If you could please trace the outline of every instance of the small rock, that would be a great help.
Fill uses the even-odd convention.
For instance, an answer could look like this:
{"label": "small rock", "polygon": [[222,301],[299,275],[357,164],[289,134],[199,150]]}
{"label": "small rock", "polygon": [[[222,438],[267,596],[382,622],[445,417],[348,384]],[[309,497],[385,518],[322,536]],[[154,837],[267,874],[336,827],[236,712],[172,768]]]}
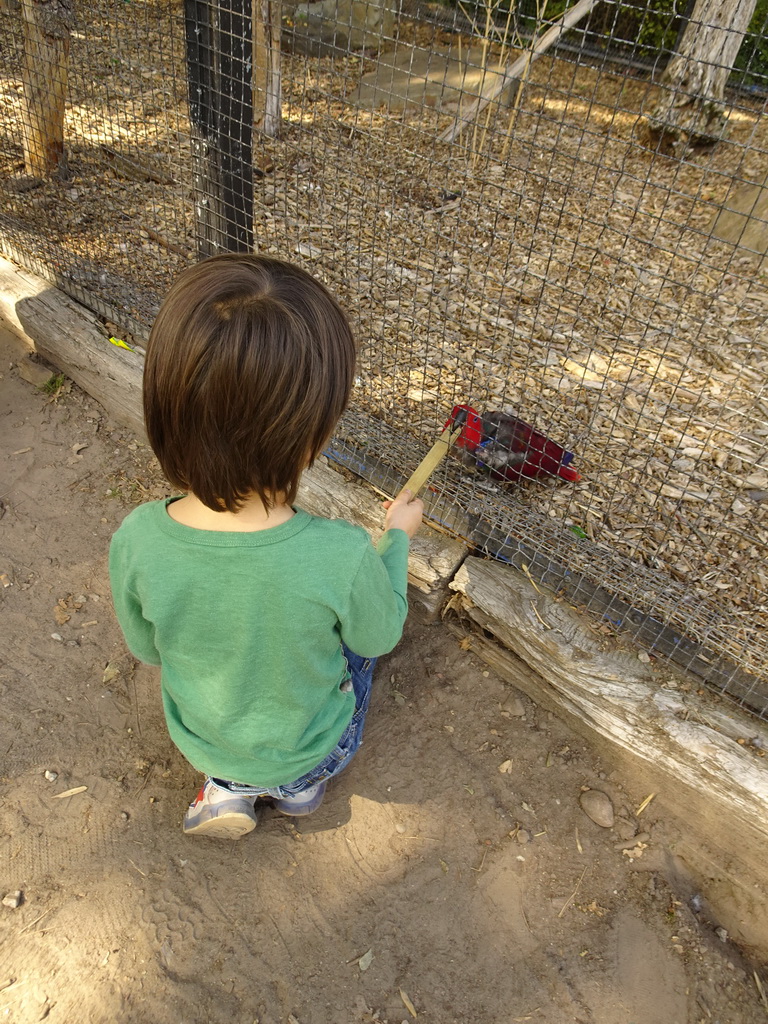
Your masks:
{"label": "small rock", "polygon": [[26,381],[36,387],[43,387],[51,378],[54,374],[50,368],[27,357],[19,361],[17,365],[17,370],[20,376]]}
{"label": "small rock", "polygon": [[531,833],[524,829],[519,829],[516,834],[516,840],[519,845],[526,845],[531,842]]}
{"label": "small rock", "polygon": [[646,664],[650,663],[651,659],[649,655],[646,651],[640,651],[637,656],[639,661]]}
{"label": "small rock", "polygon": [[58,642],[63,642],[63,638],[61,634],[57,633],[52,633],[50,638]]}
{"label": "small rock", "polygon": [[44,775],[45,779],[50,782],[54,782],[58,777],[58,773],[54,771],[50,770],[45,770]]}
{"label": "small rock", "polygon": [[5,895],[2,900],[2,905],[14,909],[18,908],[21,904],[23,900],[23,895],[21,891],[17,890],[17,891],[10,892]]}
{"label": "small rock", "polygon": [[614,811],[611,799],[604,793],[597,790],[588,790],[580,795],[579,804],[586,815],[596,824],[604,828],[611,828],[614,823]]}
{"label": "small rock", "polygon": [[504,708],[512,717],[524,717],[526,713],[523,701],[518,697],[512,697],[504,704]]}
{"label": "small rock", "polygon": [[728,931],[723,927],[718,927],[715,931],[715,933],[718,937],[724,943],[728,941]]}
{"label": "small rock", "polygon": [[102,681],[104,683],[110,682],[121,674],[119,665],[113,662],[109,662],[106,667],[103,674]]}
{"label": "small rock", "polygon": [[120,816],[123,821],[128,821],[130,816],[129,816],[128,812],[123,811]]}

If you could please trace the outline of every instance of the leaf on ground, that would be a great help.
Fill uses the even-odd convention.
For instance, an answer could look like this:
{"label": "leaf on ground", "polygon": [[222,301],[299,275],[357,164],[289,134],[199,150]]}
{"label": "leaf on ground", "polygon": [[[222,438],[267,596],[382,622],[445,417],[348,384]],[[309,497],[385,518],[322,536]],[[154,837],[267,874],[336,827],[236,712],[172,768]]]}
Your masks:
{"label": "leaf on ground", "polygon": [[103,674],[102,681],[103,683],[107,683],[120,675],[120,669],[115,663],[111,662],[106,666]]}
{"label": "leaf on ground", "polygon": [[88,787],[84,785],[82,786],[76,787],[63,792],[62,793],[54,794],[54,798],[61,799],[79,794],[86,791]]}
{"label": "leaf on ground", "polygon": [[408,996],[401,987],[399,991],[400,996],[406,1008],[411,1015],[415,1018],[417,1017],[417,1013],[415,1009],[413,1004]]}
{"label": "leaf on ground", "polygon": [[369,949],[366,953],[361,956],[358,961],[358,966],[361,971],[366,971],[370,966],[374,957],[372,949]]}

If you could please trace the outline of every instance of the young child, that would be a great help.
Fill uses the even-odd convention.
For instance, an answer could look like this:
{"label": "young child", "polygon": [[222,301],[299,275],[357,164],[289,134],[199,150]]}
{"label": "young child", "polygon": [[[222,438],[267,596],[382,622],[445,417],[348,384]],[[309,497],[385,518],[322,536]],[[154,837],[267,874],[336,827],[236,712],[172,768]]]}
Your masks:
{"label": "young child", "polygon": [[405,621],[408,543],[422,522],[423,504],[407,492],[385,505],[385,532],[375,549],[365,531],[342,521],[315,517],[294,505],[301,473],[321,453],[347,403],[355,371],[355,347],[347,319],[327,289],[298,266],[252,254],[226,254],[205,260],[180,274],[160,309],[149,339],[144,376],[144,411],[148,438],[169,481],[186,495],[148,503],[131,511],[115,534],[110,549],[110,573],[115,610],[130,650],[142,662],[160,666],[162,698],[170,736],[183,755],[207,778],[182,822],[187,834],[237,838],[256,827],[260,798],[271,797],[277,810],[290,815],[310,814],[322,803],[327,781],[346,767],[361,742],[375,659],[398,644]]}

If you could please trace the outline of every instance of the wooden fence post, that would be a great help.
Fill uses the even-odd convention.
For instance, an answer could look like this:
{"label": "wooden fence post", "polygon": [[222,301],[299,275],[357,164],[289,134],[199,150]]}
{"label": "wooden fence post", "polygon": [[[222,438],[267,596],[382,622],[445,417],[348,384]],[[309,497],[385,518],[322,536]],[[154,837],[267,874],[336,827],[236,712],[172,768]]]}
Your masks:
{"label": "wooden fence post", "polygon": [[253,72],[254,110],[254,127],[268,137],[275,137],[279,131],[281,112],[281,51],[280,42],[281,20],[280,0],[253,0],[254,48]]}
{"label": "wooden fence post", "polygon": [[253,104],[252,88],[253,34],[252,0],[185,0],[188,78],[192,143],[195,219],[198,255],[202,258],[226,251],[248,251],[253,249],[253,177],[252,160]]}
{"label": "wooden fence post", "polygon": [[70,43],[70,31],[75,22],[70,0],[23,0],[24,48],[24,93],[25,113],[23,129],[23,141],[25,173],[42,179],[54,175],[64,179],[69,175],[64,144],[64,115],[67,81],[67,68]]}

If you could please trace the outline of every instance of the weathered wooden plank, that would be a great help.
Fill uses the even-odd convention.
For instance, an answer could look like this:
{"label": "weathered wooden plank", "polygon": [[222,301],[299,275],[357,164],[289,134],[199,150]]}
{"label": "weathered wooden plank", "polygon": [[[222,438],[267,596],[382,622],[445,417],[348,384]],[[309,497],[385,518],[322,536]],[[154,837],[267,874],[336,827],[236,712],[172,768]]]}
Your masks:
{"label": "weathered wooden plank", "polygon": [[[685,855],[701,877],[710,876],[713,863],[743,886],[750,878],[766,886],[765,850],[768,839],[768,764],[756,751],[768,749],[768,726],[733,708],[727,713],[753,741],[743,746],[721,731],[722,720],[707,718],[713,697],[669,687],[670,670],[659,663],[658,669],[639,661],[635,652],[625,651],[590,630],[582,616],[564,601],[526,579],[511,567],[470,556],[459,570],[451,587],[456,593],[446,609],[444,621],[456,634],[467,637],[472,650],[533,700],[556,713],[630,777],[640,778],[657,793],[659,805],[669,809],[692,830]],[[760,944],[751,922],[741,924],[743,941]]]}
{"label": "weathered wooden plank", "polygon": [[138,433],[143,435],[143,419],[141,403],[142,358],[137,354],[117,347],[109,342],[108,336],[94,315],[46,281],[0,257],[0,313],[14,330],[20,333],[43,359],[63,372],[102,404],[114,419]]}
{"label": "weathered wooden plank", "polygon": [[663,655],[687,671],[699,677],[714,689],[725,692],[762,716],[768,711],[768,682],[741,669],[724,656],[682,634],[680,630],[661,621],[642,608],[635,606],[563,563],[553,560],[530,544],[516,537],[507,535],[479,516],[469,516],[470,536],[477,553],[485,553],[496,559],[526,570],[533,578],[581,605],[646,646],[649,651]]}

